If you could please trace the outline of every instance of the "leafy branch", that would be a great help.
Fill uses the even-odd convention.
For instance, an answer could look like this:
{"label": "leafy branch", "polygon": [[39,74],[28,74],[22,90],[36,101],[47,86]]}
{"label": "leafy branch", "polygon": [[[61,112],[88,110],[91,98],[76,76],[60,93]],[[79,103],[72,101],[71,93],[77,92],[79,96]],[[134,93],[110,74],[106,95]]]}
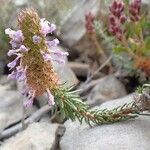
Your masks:
{"label": "leafy branch", "polygon": [[122,106],[117,107],[111,110],[106,109],[100,110],[102,109],[96,109],[90,110],[87,104],[82,101],[78,95],[78,90],[73,90],[72,86],[71,88],[65,88],[61,87],[54,91],[56,105],[54,107],[53,111],[54,111],[59,114],[64,118],[66,118],[65,117],[70,119],[73,121],[78,120],[82,125],[82,122],[86,122],[87,123],[91,126],[91,124],[107,124],[130,119],[137,117],[141,114],[135,102],[134,101],[128,104],[127,103]]}

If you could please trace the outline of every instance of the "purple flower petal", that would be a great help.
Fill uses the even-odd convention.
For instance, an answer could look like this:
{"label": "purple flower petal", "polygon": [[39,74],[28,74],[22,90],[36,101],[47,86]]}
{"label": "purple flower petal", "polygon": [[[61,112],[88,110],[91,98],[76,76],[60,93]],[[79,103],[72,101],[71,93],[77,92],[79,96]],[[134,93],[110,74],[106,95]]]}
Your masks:
{"label": "purple flower petal", "polygon": [[19,48],[21,45],[21,44],[16,42],[12,40],[8,43],[10,43],[13,49]]}
{"label": "purple flower petal", "polygon": [[55,39],[51,41],[46,41],[46,43],[48,46],[49,47],[55,47],[59,44],[59,40],[57,39]]}
{"label": "purple flower petal", "polygon": [[65,61],[66,57],[64,57],[69,55],[69,53],[68,52],[64,52],[58,49],[54,49],[50,51],[53,62],[54,61],[58,62],[60,64],[65,64]]}
{"label": "purple flower petal", "polygon": [[35,34],[32,38],[34,43],[37,44],[41,42],[41,37],[36,35]]}
{"label": "purple flower petal", "polygon": [[52,58],[52,60],[60,64],[65,64],[65,60],[56,59]]}
{"label": "purple flower petal", "polygon": [[29,95],[27,100],[24,102],[24,106],[27,107],[32,107],[35,96],[35,91],[29,91]]}
{"label": "purple flower petal", "polygon": [[50,24],[49,34],[50,33],[51,33],[56,30],[56,25],[54,24]]}
{"label": "purple flower petal", "polygon": [[49,24],[51,23],[46,20],[45,19],[44,17],[43,20],[42,18],[40,22],[41,28],[41,33],[45,35],[45,37],[48,33],[52,33],[56,28],[56,25],[53,24]]}
{"label": "purple flower petal", "polygon": [[17,72],[13,71],[12,70],[11,74],[8,75],[8,79],[16,80],[16,78]]}
{"label": "purple flower petal", "polygon": [[10,70],[15,67],[18,60],[21,56],[17,56],[19,57],[16,57],[16,59],[6,65],[10,68]]}
{"label": "purple flower petal", "polygon": [[24,81],[26,78],[26,69],[24,69],[20,66],[17,67],[17,72],[16,79],[19,81]]}
{"label": "purple flower petal", "polygon": [[24,106],[28,108],[32,107],[33,103],[33,99],[29,99],[24,102]]}
{"label": "purple flower petal", "polygon": [[8,28],[6,29],[5,30],[5,34],[8,34],[11,39],[15,42],[19,42],[18,43],[22,42],[24,38],[23,37],[22,31],[21,30],[15,31],[9,28]]}
{"label": "purple flower petal", "polygon": [[17,55],[16,50],[9,50],[7,54],[9,56],[16,55],[16,53]]}
{"label": "purple flower petal", "polygon": [[6,29],[5,30],[5,34],[9,35],[10,38],[14,37],[13,36],[14,33],[15,35],[15,31],[9,28],[8,28]]}
{"label": "purple flower petal", "polygon": [[21,53],[22,52],[26,52],[30,49],[27,48],[23,45],[21,45],[19,49]]}
{"label": "purple flower petal", "polygon": [[47,53],[42,53],[43,57],[45,61],[51,61],[52,59],[51,55]]}
{"label": "purple flower petal", "polygon": [[54,97],[51,93],[49,89],[47,89],[48,100],[48,104],[51,106],[55,104],[54,99]]}
{"label": "purple flower petal", "polygon": [[24,84],[22,89],[21,92],[22,95],[27,96],[29,92],[29,89],[26,84]]}

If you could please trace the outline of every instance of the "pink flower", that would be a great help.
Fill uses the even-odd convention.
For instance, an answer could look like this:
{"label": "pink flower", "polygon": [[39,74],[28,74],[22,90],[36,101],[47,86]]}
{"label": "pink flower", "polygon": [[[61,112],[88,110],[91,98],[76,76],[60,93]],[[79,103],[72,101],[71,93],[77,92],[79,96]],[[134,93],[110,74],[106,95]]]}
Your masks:
{"label": "pink flower", "polygon": [[25,106],[28,107],[32,107],[35,96],[35,91],[31,90],[29,92],[28,98],[24,103]]}
{"label": "pink flower", "polygon": [[44,19],[46,18],[43,18],[43,20],[42,18],[40,23],[41,27],[41,33],[46,36],[48,33],[51,33],[56,30],[56,25],[52,24],[49,24],[51,23]]}
{"label": "pink flower", "polygon": [[129,6],[129,13],[131,14],[130,19],[134,22],[138,21],[140,18],[141,2],[141,0],[133,0]]}
{"label": "pink flower", "polygon": [[21,30],[15,31],[9,28],[8,28],[6,29],[5,30],[5,34],[8,34],[11,39],[15,42],[18,42],[19,43],[23,41],[23,35]]}
{"label": "pink flower", "polygon": [[51,93],[49,89],[47,89],[48,100],[48,104],[51,106],[55,104],[54,99],[54,97]]}
{"label": "pink flower", "polygon": [[29,49],[27,48],[23,45],[22,44],[18,50],[18,52],[28,52]]}
{"label": "pink flower", "polygon": [[16,50],[9,50],[7,54],[9,56],[16,55],[16,53],[17,55]]}
{"label": "pink flower", "polygon": [[10,69],[10,70],[16,66],[17,62],[20,58],[21,56],[19,54],[19,56],[15,58],[12,62],[8,63],[7,65]]}
{"label": "pink flower", "polygon": [[37,44],[41,42],[41,37],[36,35],[35,34],[32,38],[34,43]]}
{"label": "pink flower", "polygon": [[11,74],[8,75],[8,79],[16,80],[16,78],[17,72],[13,71],[12,70]]}
{"label": "pink flower", "polygon": [[59,44],[59,40],[57,39],[55,39],[51,41],[46,41],[46,43],[48,46],[48,47],[52,48],[50,47],[55,47]]}
{"label": "pink flower", "polygon": [[110,8],[111,13],[115,16],[119,18],[124,10],[124,4],[122,0],[117,0],[113,1],[113,2]]}
{"label": "pink flower", "polygon": [[19,66],[17,68],[16,66],[16,71],[12,71],[11,74],[8,75],[8,79],[16,80],[21,81],[25,80],[26,78],[26,74],[25,73],[26,69],[24,69]]}
{"label": "pink flower", "polygon": [[21,45],[21,43],[14,42],[12,39],[9,43],[10,43],[13,49],[19,48]]}
{"label": "pink flower", "polygon": [[124,30],[122,28],[122,24],[124,24],[126,20],[126,18],[124,12],[124,4],[122,0],[118,0],[113,1],[113,2],[110,8],[109,23],[109,32],[111,32],[117,39],[121,41],[123,37],[123,34]]}

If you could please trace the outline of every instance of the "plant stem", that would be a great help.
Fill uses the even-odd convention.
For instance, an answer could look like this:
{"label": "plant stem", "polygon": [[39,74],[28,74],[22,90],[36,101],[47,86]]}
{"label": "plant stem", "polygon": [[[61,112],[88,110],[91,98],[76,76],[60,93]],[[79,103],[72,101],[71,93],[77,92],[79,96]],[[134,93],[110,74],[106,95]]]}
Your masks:
{"label": "plant stem", "polygon": [[135,103],[136,102],[128,103],[130,104],[125,104],[122,106],[120,106],[111,110],[105,109],[98,109],[90,110],[87,104],[86,104],[74,93],[77,91],[73,91],[64,89],[64,91],[63,92],[60,88],[61,91],[58,90],[55,94],[54,92],[56,99],[56,105],[58,106],[60,111],[62,115],[72,120],[73,121],[77,119],[80,122],[84,121],[90,125],[91,123],[98,124],[107,124],[125,120],[131,119],[139,116],[139,111]]}

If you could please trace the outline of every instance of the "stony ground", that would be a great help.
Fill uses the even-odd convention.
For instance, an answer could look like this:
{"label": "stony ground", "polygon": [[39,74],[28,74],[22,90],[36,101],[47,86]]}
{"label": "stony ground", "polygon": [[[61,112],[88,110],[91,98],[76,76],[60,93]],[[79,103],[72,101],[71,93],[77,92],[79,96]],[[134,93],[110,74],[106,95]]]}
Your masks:
{"label": "stony ground", "polygon": [[[37,97],[34,106],[26,111],[24,116],[29,124],[27,128],[23,130],[21,122],[23,115],[23,110],[22,106],[24,98],[20,95],[20,90],[23,84],[8,80],[6,75],[2,74],[2,70],[0,70],[0,150],[150,150],[150,117],[140,117],[134,120],[107,125],[93,126],[92,128],[85,124],[81,125],[77,122],[66,121],[62,120],[58,117],[54,116],[50,113],[50,108],[45,106],[47,102],[46,97],[43,93],[42,97]],[[85,89],[81,94],[81,96],[91,108],[98,107],[102,109],[106,108],[111,109],[120,105],[133,101],[133,93],[128,94],[128,90],[121,80],[118,79],[116,73],[110,74],[96,74],[98,77],[86,84],[84,84],[89,70],[89,64],[86,64],[81,61],[80,53],[84,46],[79,46],[84,38],[85,34],[84,14],[90,10],[93,14],[98,15],[99,11],[99,8],[102,8],[103,14],[107,13],[108,6],[101,6],[100,0],[66,0],[67,4],[73,2],[68,11],[63,10],[62,16],[60,15],[60,11],[58,8],[55,18],[59,15],[61,20],[59,23],[59,37],[62,41],[60,49],[70,51],[69,62],[66,57],[66,65],[60,68],[59,65],[55,64],[55,69],[59,76],[61,83],[67,82],[66,86],[78,85],[77,88]],[[16,1],[16,5],[25,5],[26,1]],[[150,0],[145,0],[143,4],[148,4]],[[80,60],[73,61],[80,56]],[[112,0],[107,0],[108,4]]]}

